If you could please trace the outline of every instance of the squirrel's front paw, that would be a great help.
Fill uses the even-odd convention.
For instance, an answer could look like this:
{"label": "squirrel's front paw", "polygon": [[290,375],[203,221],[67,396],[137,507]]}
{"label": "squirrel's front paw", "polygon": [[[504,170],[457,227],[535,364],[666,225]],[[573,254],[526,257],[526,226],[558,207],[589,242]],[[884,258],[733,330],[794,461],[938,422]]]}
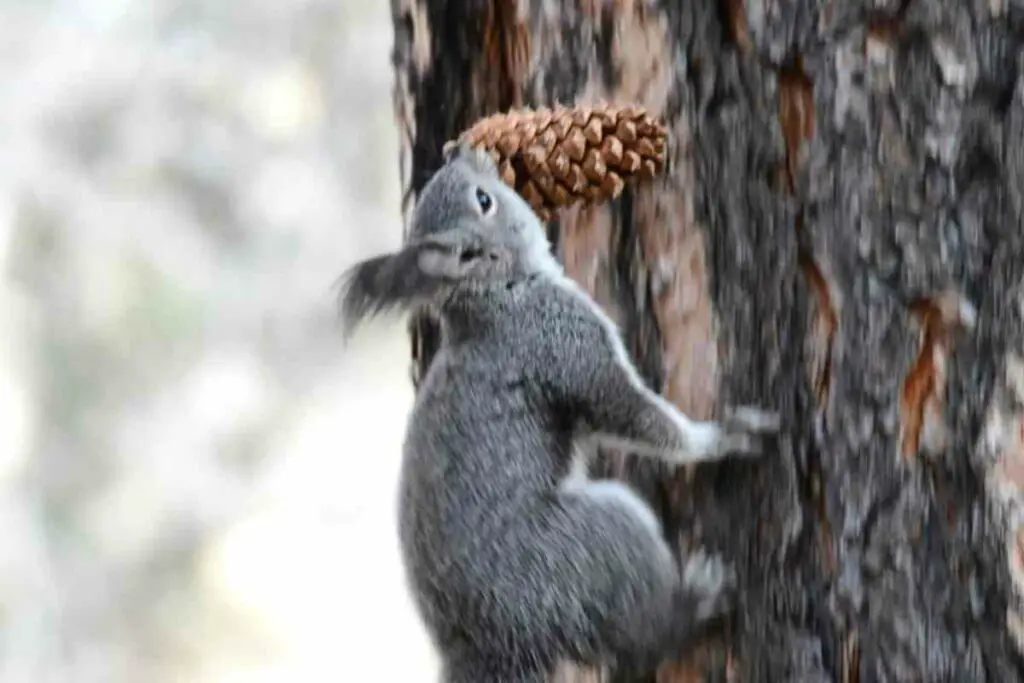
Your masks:
{"label": "squirrel's front paw", "polygon": [[727,409],[723,422],[725,426],[755,434],[775,434],[780,430],[781,420],[777,413],[749,406],[741,406]]}
{"label": "squirrel's front paw", "polygon": [[727,410],[724,418],[718,424],[720,433],[715,451],[721,458],[729,455],[755,457],[764,454],[763,437],[778,433],[781,425],[779,416],[775,413],[751,407],[735,407]]}

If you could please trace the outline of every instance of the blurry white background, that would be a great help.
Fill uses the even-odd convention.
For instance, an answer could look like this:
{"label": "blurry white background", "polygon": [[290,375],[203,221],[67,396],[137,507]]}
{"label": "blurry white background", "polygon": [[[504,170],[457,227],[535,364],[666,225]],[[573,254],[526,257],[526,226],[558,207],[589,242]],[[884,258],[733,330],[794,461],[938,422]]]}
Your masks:
{"label": "blurry white background", "polygon": [[351,261],[396,245],[400,238],[397,136],[391,106],[391,28],[388,3],[357,0],[0,0],[0,509],[0,681],[7,683],[254,683],[385,680],[433,681],[435,658],[409,603],[397,555],[393,508],[402,432],[412,398],[404,322],[391,319],[366,328],[345,348],[335,317],[332,285]]}

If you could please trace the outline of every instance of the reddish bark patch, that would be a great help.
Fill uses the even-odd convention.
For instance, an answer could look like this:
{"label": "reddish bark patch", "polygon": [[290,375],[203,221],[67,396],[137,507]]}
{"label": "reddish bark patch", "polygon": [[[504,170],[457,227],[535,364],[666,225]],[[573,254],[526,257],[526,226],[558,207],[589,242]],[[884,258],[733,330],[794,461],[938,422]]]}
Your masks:
{"label": "reddish bark patch", "polygon": [[522,105],[522,87],[530,61],[530,30],[520,13],[517,0],[494,0],[487,3],[484,25],[482,58],[477,62],[479,66],[475,71],[471,91],[481,100],[482,112],[491,113]]}
{"label": "reddish bark patch", "polygon": [[921,326],[921,338],[918,355],[904,381],[901,399],[901,409],[902,431],[900,443],[900,455],[907,460],[917,452],[924,421],[926,403],[937,395],[941,378],[939,377],[940,357],[944,353],[943,344],[943,326],[936,308],[927,300],[915,302],[911,307],[911,311],[918,319]]}
{"label": "reddish bark patch", "polygon": [[948,291],[935,297],[918,299],[910,304],[910,311],[918,320],[921,330],[919,352],[904,380],[900,403],[901,421],[900,454],[904,459],[912,458],[923,444],[930,452],[942,448],[945,442],[945,427],[942,415],[946,382],[946,368],[952,339],[951,334],[957,326],[973,326],[973,311],[956,292]]}
{"label": "reddish bark patch", "polygon": [[614,17],[611,41],[611,67],[619,73],[618,83],[612,94],[614,101],[640,103],[656,118],[664,112],[674,78],[672,49],[666,16],[663,12],[650,10],[646,3],[635,0],[615,0],[611,13]]}
{"label": "reddish bark patch", "polygon": [[811,334],[808,345],[810,370],[812,383],[819,408],[824,407],[830,389],[832,373],[832,348],[838,326],[838,316],[833,300],[832,289],[821,268],[812,255],[806,250],[801,250],[798,256],[798,262],[814,300],[814,318],[811,328]]}
{"label": "reddish bark patch", "polygon": [[786,144],[786,162],[785,175],[786,187],[790,193],[794,193],[796,172],[803,143],[813,138],[815,129],[815,112],[813,84],[804,72],[802,65],[802,58],[798,55],[792,64],[779,69],[779,119]]}
{"label": "reddish bark patch", "polygon": [[561,228],[558,256],[567,275],[580,285],[601,307],[614,322],[620,323],[622,317],[610,290],[612,260],[611,256],[614,228],[609,209],[606,205],[576,205],[565,210],[561,215]]}
{"label": "reddish bark patch", "polygon": [[742,54],[747,54],[751,52],[753,45],[750,35],[744,0],[721,0],[725,19],[725,30],[729,40],[735,45]]}
{"label": "reddish bark patch", "polygon": [[883,43],[893,43],[899,38],[911,0],[903,0],[896,12],[890,14],[874,13],[869,16],[867,22],[867,39]]}
{"label": "reddish bark patch", "polygon": [[841,679],[842,683],[860,683],[860,653],[857,630],[852,630],[848,633],[843,645]]}

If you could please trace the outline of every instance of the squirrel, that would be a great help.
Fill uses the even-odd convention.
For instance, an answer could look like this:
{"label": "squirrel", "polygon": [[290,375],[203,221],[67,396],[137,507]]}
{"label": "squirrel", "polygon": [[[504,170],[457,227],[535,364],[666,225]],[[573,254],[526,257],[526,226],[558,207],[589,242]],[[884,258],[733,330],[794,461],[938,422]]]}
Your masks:
{"label": "squirrel", "polygon": [[502,182],[491,156],[464,143],[446,148],[442,164],[421,190],[401,249],[355,263],[340,278],[339,306],[343,325],[349,332],[365,319],[392,310],[432,307],[441,321],[441,343],[417,393],[405,436],[398,500],[398,531],[406,579],[418,613],[440,657],[442,683],[544,683],[561,661],[650,672],[729,608],[732,574],[723,561],[697,550],[679,568],[652,507],[623,481],[588,479],[582,443],[610,444],[675,466],[762,453],[763,436],[779,431],[777,415],[750,407],[736,409],[723,421],[694,421],[644,384],[611,320],[563,271],[553,254],[541,221],[523,198]]}

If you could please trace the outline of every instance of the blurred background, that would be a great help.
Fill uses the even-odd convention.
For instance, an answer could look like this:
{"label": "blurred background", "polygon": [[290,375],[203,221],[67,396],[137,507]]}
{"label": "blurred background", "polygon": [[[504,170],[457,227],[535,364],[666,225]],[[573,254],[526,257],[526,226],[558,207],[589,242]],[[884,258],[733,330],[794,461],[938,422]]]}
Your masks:
{"label": "blurred background", "polygon": [[402,431],[412,399],[404,321],[375,322],[343,347],[333,305],[335,279],[353,260],[396,246],[401,235],[398,141],[391,105],[391,28],[388,3],[357,0],[0,0],[0,520],[0,681],[7,683],[255,683],[382,680],[433,681],[435,658],[408,600],[397,553],[393,510]]}

